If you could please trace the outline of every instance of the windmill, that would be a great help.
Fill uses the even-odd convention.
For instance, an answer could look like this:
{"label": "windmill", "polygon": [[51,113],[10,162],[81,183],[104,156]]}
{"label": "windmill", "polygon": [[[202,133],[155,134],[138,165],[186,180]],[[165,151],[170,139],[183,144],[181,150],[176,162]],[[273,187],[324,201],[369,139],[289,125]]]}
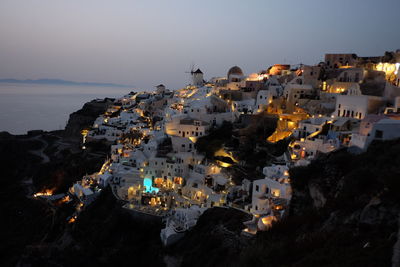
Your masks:
{"label": "windmill", "polygon": [[193,61],[190,66],[190,71],[185,71],[185,73],[190,74],[189,83],[190,84],[192,84],[193,80],[193,77],[195,70],[194,71],[195,65]]}
{"label": "windmill", "polygon": [[199,69],[195,70],[195,65],[193,62],[191,65],[190,71],[186,71],[185,73],[190,73],[191,77],[189,84],[196,86],[203,86],[204,82],[203,76],[203,72],[198,68]]}

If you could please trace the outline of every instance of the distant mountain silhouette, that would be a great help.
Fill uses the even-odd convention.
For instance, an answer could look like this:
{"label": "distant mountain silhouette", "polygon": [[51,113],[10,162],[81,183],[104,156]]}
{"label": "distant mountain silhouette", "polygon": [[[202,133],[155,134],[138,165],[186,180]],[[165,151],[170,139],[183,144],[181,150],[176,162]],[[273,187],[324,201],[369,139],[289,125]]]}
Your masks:
{"label": "distant mountain silhouette", "polygon": [[61,85],[82,86],[93,86],[114,87],[125,87],[130,88],[134,86],[128,85],[117,84],[111,83],[107,83],[87,82],[80,82],[68,81],[60,79],[38,79],[34,80],[30,79],[21,80],[15,79],[0,79],[0,83],[15,83],[36,84],[46,84]]}

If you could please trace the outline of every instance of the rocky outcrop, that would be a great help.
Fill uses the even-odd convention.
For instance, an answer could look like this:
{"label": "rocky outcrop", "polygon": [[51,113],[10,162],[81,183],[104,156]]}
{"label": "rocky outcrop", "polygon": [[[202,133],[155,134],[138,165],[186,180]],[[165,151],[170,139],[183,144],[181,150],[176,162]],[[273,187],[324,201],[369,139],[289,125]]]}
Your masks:
{"label": "rocky outcrop", "polygon": [[175,259],[180,262],[180,266],[233,266],[237,264],[241,251],[247,244],[246,240],[241,237],[241,231],[244,227],[243,222],[251,218],[248,214],[231,208],[213,208],[205,211],[199,219],[195,227],[182,238],[179,242],[168,249],[166,253],[170,257],[174,256]]}
{"label": "rocky outcrop", "polygon": [[399,267],[400,265],[400,213],[399,215],[399,219],[398,226],[399,224],[399,229],[397,233],[397,240],[393,248],[392,265],[392,267]]}
{"label": "rocky outcrop", "polygon": [[399,231],[400,197],[399,198],[400,185],[400,139],[385,142],[373,143],[365,153],[354,155],[342,150],[321,156],[305,167],[297,167],[290,170],[293,194],[288,215],[266,232],[260,233],[253,244],[245,248],[241,257],[241,266],[333,266],[399,266],[400,244],[397,240]]}
{"label": "rocky outcrop", "polygon": [[84,104],[83,108],[71,114],[70,115],[69,119],[64,132],[64,136],[68,138],[77,139],[81,139],[81,130],[86,128],[90,128],[97,117],[102,114],[114,103],[114,99],[106,98],[101,100],[93,100],[90,102]]}
{"label": "rocky outcrop", "polygon": [[[59,235],[63,235],[67,219],[75,210],[68,206],[56,207],[44,201],[31,197],[34,193],[45,190],[50,190],[54,193],[65,192],[72,184],[86,174],[99,170],[107,155],[100,146],[89,146],[86,150],[82,151],[79,144],[72,139],[82,130],[83,125],[92,125],[98,114],[105,110],[112,100],[90,102],[82,109],[71,116],[68,127],[68,131],[56,131],[50,132],[38,131],[30,132],[26,135],[15,136],[5,132],[0,132],[0,167],[2,171],[0,178],[1,185],[0,190],[1,201],[0,206],[4,219],[0,233],[2,240],[0,261],[3,266],[14,266],[21,261],[34,266],[43,266],[42,262],[38,264],[37,259],[50,253],[52,249],[45,244]],[[107,154],[110,148],[106,148]]]}
{"label": "rocky outcrop", "polygon": [[311,183],[309,186],[309,193],[313,201],[313,206],[317,209],[324,207],[325,203],[326,203],[326,199],[325,197],[318,186],[318,185]]}

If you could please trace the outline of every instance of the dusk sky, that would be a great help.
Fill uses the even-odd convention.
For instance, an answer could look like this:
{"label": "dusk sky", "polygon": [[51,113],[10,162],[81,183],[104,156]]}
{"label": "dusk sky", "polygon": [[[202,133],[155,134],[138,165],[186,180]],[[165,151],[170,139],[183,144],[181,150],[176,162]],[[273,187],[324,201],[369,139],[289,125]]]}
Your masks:
{"label": "dusk sky", "polygon": [[239,65],[246,74],[258,71],[276,63],[299,64],[297,63],[314,64],[322,61],[324,53],[350,52],[363,56],[381,55],[386,51],[400,48],[399,20],[400,0],[395,0],[285,0],[281,1],[259,0],[247,1],[225,0],[142,0],[67,0],[0,0],[0,78],[34,79],[43,78],[57,78],[76,81],[107,82],[130,84],[142,89],[151,89],[160,82],[172,89],[184,86],[188,81],[188,71],[192,62],[204,72],[206,79],[216,76],[224,76],[230,66]]}

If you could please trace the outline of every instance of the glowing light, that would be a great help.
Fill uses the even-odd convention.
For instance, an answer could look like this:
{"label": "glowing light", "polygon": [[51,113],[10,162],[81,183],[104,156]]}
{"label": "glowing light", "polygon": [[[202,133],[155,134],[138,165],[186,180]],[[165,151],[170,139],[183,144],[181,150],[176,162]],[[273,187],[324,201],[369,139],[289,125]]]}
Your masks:
{"label": "glowing light", "polygon": [[152,179],[150,178],[145,178],[143,182],[143,184],[145,188],[145,192],[149,193],[153,192],[158,193],[159,189],[152,186]]}
{"label": "glowing light", "polygon": [[229,158],[236,163],[239,161],[237,160],[233,157],[233,156],[232,152],[227,152],[222,148],[220,149],[214,153],[214,156],[228,157]]}
{"label": "glowing light", "polygon": [[190,142],[196,143],[197,139],[198,138],[192,136],[188,138],[192,141]]}
{"label": "glowing light", "polygon": [[76,216],[74,216],[72,217],[68,220],[69,225],[70,224],[75,222],[77,217]]}
{"label": "glowing light", "polygon": [[232,164],[224,162],[217,160],[217,163],[222,167],[226,168],[232,166]]}
{"label": "glowing light", "polygon": [[325,91],[327,90],[327,84],[325,80],[322,85],[322,90]]}
{"label": "glowing light", "polygon": [[269,216],[261,218],[262,223],[266,226],[268,227],[272,226],[272,223],[277,220],[276,219],[274,216]]}
{"label": "glowing light", "polygon": [[34,197],[43,196],[49,196],[53,195],[53,190],[51,189],[47,189],[44,191],[36,193],[33,195]]}
{"label": "glowing light", "polygon": [[70,201],[71,199],[69,195],[66,196],[60,200],[60,203],[66,203]]}
{"label": "glowing light", "polygon": [[174,177],[174,183],[177,184],[182,185],[183,183],[183,178],[181,177]]}

